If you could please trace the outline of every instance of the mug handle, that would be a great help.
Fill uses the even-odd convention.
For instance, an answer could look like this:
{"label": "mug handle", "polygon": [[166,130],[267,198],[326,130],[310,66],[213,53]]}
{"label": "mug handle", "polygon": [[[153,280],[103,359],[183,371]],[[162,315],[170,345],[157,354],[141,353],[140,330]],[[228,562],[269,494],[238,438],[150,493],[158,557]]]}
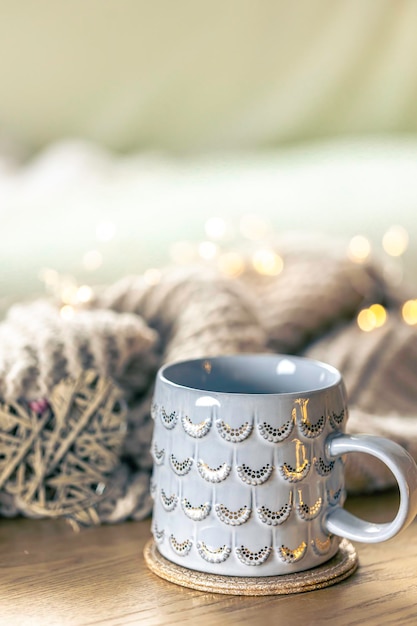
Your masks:
{"label": "mug handle", "polygon": [[400,494],[400,500],[398,512],[393,521],[386,523],[374,523],[365,521],[353,515],[341,507],[337,507],[326,516],[325,527],[330,533],[360,542],[373,543],[381,542],[391,538],[411,523],[417,513],[417,466],[413,459],[406,450],[396,443],[381,437],[369,435],[350,435],[339,433],[328,437],[326,441],[326,450],[329,458],[334,458],[347,453],[360,452],[369,454],[384,462],[392,472],[397,481]]}

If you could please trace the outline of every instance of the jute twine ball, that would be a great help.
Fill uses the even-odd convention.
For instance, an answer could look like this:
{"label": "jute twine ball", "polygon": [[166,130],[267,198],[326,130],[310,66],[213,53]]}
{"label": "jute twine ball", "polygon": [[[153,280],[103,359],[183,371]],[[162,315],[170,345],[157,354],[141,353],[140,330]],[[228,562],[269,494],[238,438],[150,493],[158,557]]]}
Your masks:
{"label": "jute twine ball", "polygon": [[29,516],[67,517],[75,524],[92,524],[115,517],[116,503],[130,490],[136,493],[135,504],[145,501],[149,486],[142,480],[140,493],[123,466],[122,456],[128,430],[128,400],[147,389],[158,362],[155,351],[157,335],[137,316],[116,314],[110,311],[81,311],[71,320],[62,319],[57,306],[44,300],[30,305],[14,306],[0,328],[0,388],[2,397],[0,403],[0,514],[10,516],[19,513]]}
{"label": "jute twine ball", "polygon": [[[88,369],[76,379],[64,379],[53,388],[48,399],[26,403],[18,402],[0,406],[0,442],[1,448],[0,471],[0,489],[13,498],[15,506],[19,512],[29,516],[67,516],[76,521],[87,523],[97,521],[94,505],[102,498],[108,488],[106,477],[117,465],[126,429],[126,408],[119,392],[109,380]],[[7,503],[11,504],[10,498],[1,512],[7,515]]]}

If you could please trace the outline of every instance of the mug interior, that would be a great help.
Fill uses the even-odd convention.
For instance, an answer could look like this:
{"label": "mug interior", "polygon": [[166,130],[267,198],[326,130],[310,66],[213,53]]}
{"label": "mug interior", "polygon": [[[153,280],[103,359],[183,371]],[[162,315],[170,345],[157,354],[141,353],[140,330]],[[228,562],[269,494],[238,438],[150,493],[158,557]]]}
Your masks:
{"label": "mug interior", "polygon": [[331,387],[340,382],[341,376],[338,370],[326,364],[306,358],[283,355],[239,355],[233,356],[210,357],[179,362],[163,367],[161,371],[162,379],[175,385],[202,391],[233,394],[284,394],[318,391]]}

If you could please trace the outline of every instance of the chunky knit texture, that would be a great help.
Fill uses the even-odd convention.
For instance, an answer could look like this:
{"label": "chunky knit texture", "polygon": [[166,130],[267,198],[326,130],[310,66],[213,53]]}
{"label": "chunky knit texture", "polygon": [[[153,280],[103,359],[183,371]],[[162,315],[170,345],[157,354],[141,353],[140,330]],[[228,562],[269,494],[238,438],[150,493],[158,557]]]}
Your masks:
{"label": "chunky knit texture", "polygon": [[[72,319],[63,320],[55,303],[44,301],[13,307],[0,327],[0,396],[5,406],[49,399],[57,384],[68,377],[75,380],[86,370],[92,370],[114,382],[122,391],[128,406],[126,431],[117,462],[104,478],[108,493],[95,506],[98,521],[116,522],[129,517],[138,519],[149,513],[151,507],[148,485],[152,462],[149,451],[152,428],[150,413],[153,380],[157,367],[164,362],[185,358],[244,352],[274,352],[302,354],[331,363],[343,372],[350,400],[349,431],[374,433],[388,436],[402,444],[417,458],[417,331],[403,323],[398,313],[399,303],[405,294],[397,294],[382,278],[377,264],[353,264],[343,253],[320,247],[288,247],[284,254],[284,271],[276,277],[261,276],[248,267],[239,278],[229,279],[206,267],[175,267],[164,270],[157,284],[150,285],[143,276],[126,277],[114,285],[97,290],[92,304],[87,309],[77,311]],[[347,465],[347,486],[352,490],[379,489],[392,484],[392,476],[380,463],[367,456],[350,456]],[[355,320],[358,310],[374,302],[383,303],[389,310],[388,321],[383,327],[370,333],[359,331]],[[30,513],[8,492],[0,492],[0,510],[3,514]]]}

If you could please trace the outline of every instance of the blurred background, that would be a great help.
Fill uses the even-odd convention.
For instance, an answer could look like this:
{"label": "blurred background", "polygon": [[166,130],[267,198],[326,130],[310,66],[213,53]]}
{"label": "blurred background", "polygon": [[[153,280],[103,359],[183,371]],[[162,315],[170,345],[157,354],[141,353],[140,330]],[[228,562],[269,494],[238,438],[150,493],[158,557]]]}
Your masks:
{"label": "blurred background", "polygon": [[359,263],[373,255],[380,257],[394,281],[407,280],[417,286],[417,6],[416,0],[338,0],[260,0],[254,1],[144,0],[40,0],[36,3],[0,0],[0,308],[4,311],[10,302],[60,288],[63,302],[89,298],[89,285],[110,282],[128,273],[144,272],[150,282],[158,280],[158,268],[167,263],[185,263],[197,259],[219,266],[228,275],[239,275],[242,249],[259,261],[257,269],[271,273],[281,271],[280,258],[271,254],[280,238],[299,231],[306,238],[327,235]]}

